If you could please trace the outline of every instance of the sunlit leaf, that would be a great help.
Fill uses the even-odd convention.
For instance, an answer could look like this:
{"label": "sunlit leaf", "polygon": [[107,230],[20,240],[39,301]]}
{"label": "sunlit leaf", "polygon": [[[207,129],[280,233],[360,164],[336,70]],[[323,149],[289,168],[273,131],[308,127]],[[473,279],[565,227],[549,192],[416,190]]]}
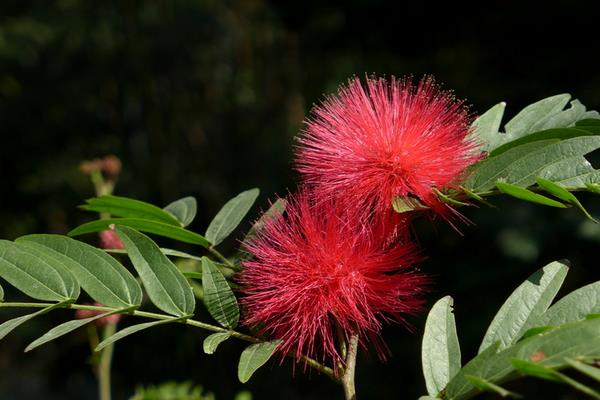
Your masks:
{"label": "sunlit leaf", "polygon": [[467,180],[463,185],[468,189],[477,193],[488,191],[495,188],[496,182],[502,179],[507,175],[507,171],[510,165],[537,150],[541,150],[550,145],[559,141],[555,139],[553,140],[546,140],[535,142],[525,144],[512,149],[496,157],[488,158],[474,165],[471,169]]}
{"label": "sunlit leaf", "polygon": [[561,111],[567,104],[571,97],[569,94],[560,94],[546,98],[527,106],[509,121],[505,124],[506,137],[504,142],[511,141],[523,136],[528,133],[538,130],[538,127],[543,126],[546,121]]}
{"label": "sunlit leaf", "polygon": [[560,262],[553,262],[534,273],[512,293],[502,306],[489,326],[479,349],[479,354],[496,341],[500,341],[500,349],[506,348],[517,341],[530,328],[536,325],[542,315],[549,307],[561,286],[568,271],[568,267]]}
{"label": "sunlit leaf", "polygon": [[582,156],[600,148],[600,136],[581,136],[554,143],[542,149],[538,149],[516,161],[507,168],[505,178],[506,182],[519,186],[526,187],[534,184],[537,177],[541,176],[546,179],[556,181],[542,174],[543,171],[567,159],[578,156]]}
{"label": "sunlit leaf", "polygon": [[570,322],[580,321],[586,318],[588,314],[600,313],[600,281],[579,288],[568,294],[554,304],[544,313],[540,319],[540,324],[545,325],[558,326]]}
{"label": "sunlit leaf", "polygon": [[504,101],[495,105],[480,116],[472,123],[472,132],[470,137],[480,144],[480,149],[483,151],[488,151],[496,147],[495,144],[501,137],[499,131],[506,104]]}
{"label": "sunlit leaf", "polygon": [[564,140],[582,136],[590,136],[597,135],[597,133],[581,128],[556,128],[534,132],[536,133],[529,134],[519,139],[507,143],[497,148],[489,154],[490,157],[494,157],[503,153],[512,148],[514,148],[524,144],[544,140]]}
{"label": "sunlit leaf", "polygon": [[[501,383],[516,377],[512,360],[516,358],[523,360],[532,360],[550,369],[560,369],[568,366],[564,358],[579,359],[586,359],[590,357],[597,357],[600,353],[600,319],[591,319],[560,326],[553,330],[525,339],[494,354],[475,365],[473,360],[465,365],[444,389],[445,399],[460,400],[470,398],[477,393],[477,389],[465,378],[465,374],[474,375],[495,383]],[[481,354],[488,353],[489,348]]]}
{"label": "sunlit leaf", "polygon": [[446,296],[435,303],[428,315],[425,327],[422,345],[422,362],[428,395],[436,396],[447,384],[450,380],[461,368],[461,356],[452,307],[453,300],[450,296]]}

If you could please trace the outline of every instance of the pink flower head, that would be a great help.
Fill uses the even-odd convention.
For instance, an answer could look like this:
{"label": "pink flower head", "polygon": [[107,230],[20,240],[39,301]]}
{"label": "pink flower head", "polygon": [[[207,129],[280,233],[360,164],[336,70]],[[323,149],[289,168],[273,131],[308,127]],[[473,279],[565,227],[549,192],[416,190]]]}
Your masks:
{"label": "pink flower head", "polygon": [[358,208],[366,208],[381,216],[388,212],[395,197],[413,196],[446,218],[452,209],[440,201],[432,190],[436,188],[442,190],[459,184],[467,167],[482,157],[474,151],[477,145],[468,139],[470,118],[462,102],[456,101],[450,92],[440,90],[431,77],[426,77],[415,86],[410,79],[387,79],[371,77],[366,79],[366,85],[362,85],[358,78],[351,79],[346,86],[341,86],[337,95],[326,98],[322,105],[315,107],[300,136],[296,162],[297,168],[308,184],[313,186],[320,195],[325,198],[342,196]]}
{"label": "pink flower head", "polygon": [[244,269],[239,279],[245,297],[241,300],[245,310],[244,324],[260,328],[261,332],[283,341],[277,350],[282,354],[293,353],[298,360],[302,354],[323,360],[343,361],[336,346],[338,328],[347,337],[357,333],[362,340],[367,336],[374,342],[380,356],[384,357],[379,334],[384,321],[404,321],[403,315],[417,312],[421,305],[420,295],[424,289],[426,278],[412,271],[411,264],[418,259],[412,246],[408,241],[408,232],[405,224],[403,231],[390,235],[390,224],[371,227],[358,223],[355,215],[334,201],[314,203],[310,194],[306,190],[288,199],[285,214],[268,221],[255,237],[244,245],[251,258],[243,263]]}
{"label": "pink flower head", "polygon": [[[117,314],[113,314],[108,316],[97,319],[93,322],[98,326],[104,326],[110,324],[115,324],[119,322],[121,315]],[[96,316],[104,313],[104,311],[93,310],[78,309],[76,312],[76,319],[84,319]],[[99,303],[93,303],[94,306],[102,307],[103,305]]]}
{"label": "pink flower head", "polygon": [[99,232],[100,242],[100,247],[104,249],[124,249],[124,245],[116,233],[111,229],[110,229]]}

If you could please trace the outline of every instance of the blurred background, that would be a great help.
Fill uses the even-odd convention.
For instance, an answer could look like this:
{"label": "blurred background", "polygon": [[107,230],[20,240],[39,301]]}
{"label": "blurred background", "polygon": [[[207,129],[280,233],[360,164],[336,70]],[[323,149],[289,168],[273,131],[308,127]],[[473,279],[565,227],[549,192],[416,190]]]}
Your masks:
{"label": "blurred background", "polygon": [[[202,232],[224,202],[244,189],[259,187],[262,193],[249,218],[256,218],[274,196],[294,189],[298,179],[292,168],[293,139],[311,107],[351,76],[372,73],[395,76],[432,74],[480,114],[499,101],[508,101],[507,118],[537,99],[567,91],[591,109],[600,109],[600,71],[597,54],[597,10],[583,1],[516,2],[492,1],[474,7],[460,2],[400,2],[369,0],[282,2],[259,0],[93,1],[69,0],[45,1],[3,0],[0,4],[0,237],[10,239],[33,232],[63,232],[96,217],[75,208],[94,194],[92,185],[78,167],[81,161],[110,154],[118,155],[124,166],[114,194],[138,198],[162,206],[189,194],[199,199],[199,216],[190,228]],[[562,293],[599,279],[597,260],[600,230],[575,209],[555,210],[498,197],[494,208],[472,208],[463,210],[474,225],[461,227],[462,236],[442,223],[420,220],[414,228],[427,259],[421,266],[436,282],[428,298],[429,305],[445,294],[453,295],[464,361],[474,356],[489,321],[508,294],[536,269],[555,259],[569,258],[574,264]],[[260,370],[246,386],[236,380],[237,358],[244,344],[230,340],[212,357],[202,354],[203,332],[178,326],[164,326],[117,343],[113,369],[114,399],[129,399],[137,385],[189,379],[222,399],[232,399],[242,388],[251,391],[255,399],[342,399],[342,391],[323,376],[272,363]],[[63,310],[28,323],[0,343],[0,399],[95,399],[96,389],[85,330],[23,355],[24,347],[52,326],[64,321],[72,313]],[[412,318],[412,333],[402,326],[388,326],[382,333],[393,355],[385,365],[365,353],[359,358],[357,380],[360,399],[412,399],[425,392],[420,365],[420,339],[425,317]],[[545,396],[533,382],[523,381],[510,387],[534,398],[576,399],[560,386],[544,385]],[[600,217],[600,198],[581,194],[581,200],[593,214]],[[1,320],[25,312],[2,310]],[[230,238],[223,251],[233,251],[237,241]],[[5,284],[9,300],[19,296]]]}

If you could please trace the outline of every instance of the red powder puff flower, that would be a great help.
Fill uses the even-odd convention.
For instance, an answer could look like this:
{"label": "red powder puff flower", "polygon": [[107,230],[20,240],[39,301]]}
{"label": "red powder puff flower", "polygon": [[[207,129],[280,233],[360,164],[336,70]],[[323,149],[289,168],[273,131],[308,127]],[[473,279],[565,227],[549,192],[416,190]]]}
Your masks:
{"label": "red powder puff flower", "polygon": [[99,232],[100,243],[100,247],[104,249],[124,249],[124,245],[116,233],[113,230],[110,229]]}
{"label": "red powder puff flower", "polygon": [[309,192],[303,191],[289,198],[285,214],[267,222],[259,233],[244,246],[251,258],[243,263],[244,268],[239,279],[245,297],[241,300],[245,310],[244,324],[259,328],[260,332],[283,341],[277,350],[282,354],[292,353],[297,359],[303,354],[325,361],[342,361],[336,345],[338,330],[347,338],[356,333],[364,343],[365,336],[371,339],[381,357],[385,356],[379,334],[383,322],[392,321],[404,322],[403,315],[417,312],[421,305],[420,297],[427,279],[412,270],[411,264],[418,259],[408,239],[406,224],[399,233],[397,224],[394,228],[396,233],[391,235],[390,224],[375,226],[360,225],[352,213],[332,201],[315,204]]}
{"label": "red powder puff flower", "polygon": [[397,80],[393,76],[389,82],[382,78],[367,78],[365,87],[357,77],[350,80],[347,86],[340,87],[338,95],[326,98],[323,104],[314,108],[312,114],[299,138],[296,163],[306,182],[315,187],[318,193],[325,198],[342,196],[357,207],[372,210],[378,215],[388,212],[395,197],[413,196],[446,218],[452,209],[440,201],[432,190],[436,188],[440,190],[453,187],[460,182],[467,167],[482,157],[474,151],[477,145],[468,139],[470,118],[462,103],[455,100],[450,92],[440,90],[431,78],[423,78],[416,87],[410,79]]}

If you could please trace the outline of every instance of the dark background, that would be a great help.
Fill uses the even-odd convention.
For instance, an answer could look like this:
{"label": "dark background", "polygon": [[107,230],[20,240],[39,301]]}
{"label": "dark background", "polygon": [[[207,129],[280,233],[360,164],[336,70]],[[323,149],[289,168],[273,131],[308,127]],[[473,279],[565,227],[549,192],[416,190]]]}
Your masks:
{"label": "dark background", "polygon": [[[593,2],[481,2],[471,6],[459,2],[311,1],[297,2],[241,1],[43,1],[3,0],[0,6],[0,237],[10,239],[32,232],[64,232],[93,217],[75,208],[94,193],[91,184],[77,169],[82,160],[116,153],[125,165],[115,193],[163,205],[188,194],[199,200],[199,215],[191,228],[201,233],[224,201],[241,191],[256,186],[263,191],[250,217],[255,218],[271,197],[296,187],[297,177],[291,167],[293,138],[311,106],[354,74],[406,75],[432,74],[480,113],[500,101],[508,101],[507,116],[543,97],[568,91],[591,109],[600,109],[600,70],[598,66],[598,14]],[[567,257],[574,263],[563,292],[598,279],[597,259],[600,230],[574,209],[556,210],[500,198],[493,200],[498,208],[466,209],[464,213],[475,225],[462,227],[462,236],[443,224],[422,220],[414,227],[427,258],[421,267],[437,281],[428,298],[430,304],[447,293],[455,298],[457,322],[465,362],[474,355],[489,321],[510,291],[536,269],[553,260]],[[236,382],[236,363],[244,344],[231,340],[210,357],[201,353],[202,331],[176,326],[167,326],[126,339],[116,346],[113,375],[115,400],[129,398],[137,384],[189,379],[215,393],[218,399],[230,399],[244,387],[258,399],[341,399],[342,390],[322,376],[272,364],[260,370],[246,386]],[[21,351],[29,342],[71,315],[69,311],[59,311],[21,327],[0,344],[0,399],[95,399],[95,381],[86,360],[90,354],[84,329],[25,355]],[[385,364],[363,353],[358,362],[357,381],[360,399],[412,399],[425,392],[420,366],[419,346],[425,315],[412,319],[414,333],[400,326],[387,326],[382,333],[394,356]],[[511,386],[533,398],[578,398],[559,386],[544,384],[545,395],[537,382],[525,381]],[[592,213],[600,217],[599,197],[580,195]],[[231,239],[223,245],[225,253],[233,249],[237,241]],[[19,297],[4,284],[9,300]],[[2,311],[2,320],[17,312]]]}

